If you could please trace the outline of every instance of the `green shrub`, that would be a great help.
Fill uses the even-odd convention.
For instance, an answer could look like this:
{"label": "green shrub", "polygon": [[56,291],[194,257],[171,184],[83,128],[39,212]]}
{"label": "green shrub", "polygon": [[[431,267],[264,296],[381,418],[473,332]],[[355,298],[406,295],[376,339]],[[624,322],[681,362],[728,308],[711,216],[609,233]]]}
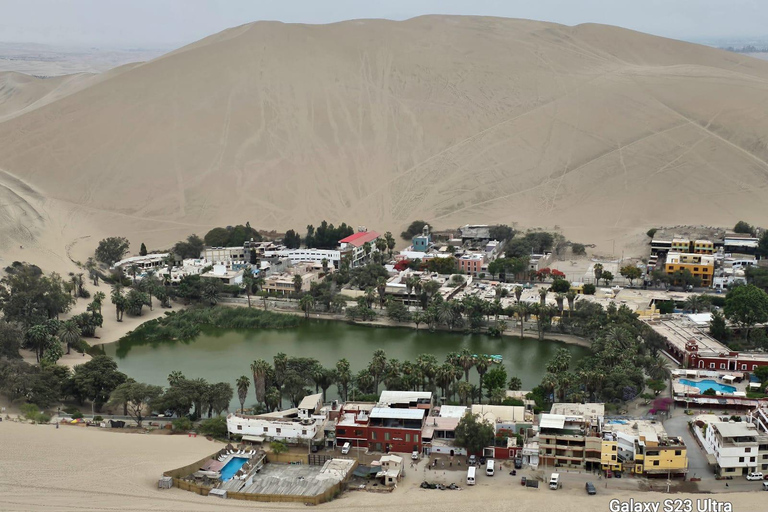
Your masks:
{"label": "green shrub", "polygon": [[102,416],[98,415],[93,417],[93,422],[101,423],[100,422],[104,421],[104,418]]}
{"label": "green shrub", "polygon": [[75,419],[82,419],[83,417],[83,413],[79,410],[71,414],[72,418]]}
{"label": "green shrub", "polygon": [[191,430],[193,427],[193,423],[189,418],[185,417],[180,417],[172,421],[173,431],[185,432]]}
{"label": "green shrub", "polygon": [[78,412],[79,412],[79,409],[77,407],[73,406],[67,406],[62,409],[65,413],[69,415],[73,415]]}
{"label": "green shrub", "polygon": [[596,291],[596,287],[594,284],[588,283],[583,285],[583,293],[586,295],[594,295]]}
{"label": "green shrub", "polygon": [[225,439],[227,436],[227,430],[226,419],[223,415],[218,417],[207,419],[201,422],[198,427],[199,432],[205,435],[220,439]]}
{"label": "green shrub", "polygon": [[270,448],[273,453],[277,454],[284,453],[288,451],[288,447],[287,446],[284,442],[278,441],[274,441],[270,443]]}
{"label": "green shrub", "polygon": [[40,411],[37,405],[33,404],[23,404],[20,408],[21,413],[28,419],[37,423],[48,423],[51,419],[50,415],[47,414]]}

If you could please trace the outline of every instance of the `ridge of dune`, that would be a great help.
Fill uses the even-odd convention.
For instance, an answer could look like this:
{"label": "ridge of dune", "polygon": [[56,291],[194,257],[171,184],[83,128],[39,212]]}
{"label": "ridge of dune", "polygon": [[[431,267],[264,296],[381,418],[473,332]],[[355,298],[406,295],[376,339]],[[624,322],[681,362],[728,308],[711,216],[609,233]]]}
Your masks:
{"label": "ridge of dune", "polygon": [[[355,20],[322,26],[259,22],[229,29],[140,65],[136,65],[0,122],[0,169],[38,188],[48,204],[63,208],[71,236],[118,234],[161,248],[190,233],[247,220],[256,227],[297,230],[323,219],[396,232],[417,217],[444,228],[474,221],[560,228],[569,239],[602,245],[655,225],[694,224],[727,225],[768,215],[765,191],[768,184],[768,62],[701,46],[594,23],[575,26],[501,18],[426,16],[403,21]],[[57,228],[44,220],[39,232]]]}

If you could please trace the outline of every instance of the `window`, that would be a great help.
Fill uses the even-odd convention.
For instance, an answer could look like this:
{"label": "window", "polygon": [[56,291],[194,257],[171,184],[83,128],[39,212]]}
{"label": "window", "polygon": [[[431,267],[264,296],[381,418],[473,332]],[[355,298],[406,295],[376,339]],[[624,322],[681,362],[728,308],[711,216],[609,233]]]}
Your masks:
{"label": "window", "polygon": [[660,461],[656,460],[653,461],[653,466],[658,466],[660,463]]}
{"label": "window", "polygon": [[390,441],[391,439],[390,434],[389,432],[385,432],[384,436],[384,440],[386,441]]}
{"label": "window", "polygon": [[682,453],[682,451],[680,450],[675,450],[675,454],[676,456],[680,456]]}
{"label": "window", "polygon": [[410,434],[405,434],[405,442],[410,442]]}
{"label": "window", "polygon": [[752,448],[749,447],[745,448],[745,453],[751,453],[751,449]]}
{"label": "window", "polygon": [[714,369],[715,367],[715,363],[710,363],[710,369]]}
{"label": "window", "polygon": [[263,427],[263,432],[266,433],[268,432],[268,427]]}
{"label": "window", "polygon": [[720,364],[720,369],[725,369],[725,364],[723,363]]}
{"label": "window", "polygon": [[756,461],[756,457],[750,457],[750,462],[753,463]]}
{"label": "window", "polygon": [[414,434],[413,438],[413,442],[418,443],[419,441],[419,436],[418,434]]}
{"label": "window", "polygon": [[281,432],[281,428],[276,428],[276,434],[280,434]]}
{"label": "window", "polygon": [[376,440],[377,438],[376,432],[375,431],[371,431],[371,438],[372,440]]}
{"label": "window", "polygon": [[747,369],[747,365],[746,364],[742,364],[742,370],[746,370]]}
{"label": "window", "polygon": [[611,455],[611,459],[612,461],[616,461],[617,459],[616,455]]}
{"label": "window", "polygon": [[306,435],[307,434],[307,430],[302,430],[302,435]]}
{"label": "window", "polygon": [[[345,429],[337,429],[337,435],[342,436],[346,435]],[[266,432],[266,429],[265,430]]]}
{"label": "window", "polygon": [[744,462],[745,458],[743,457],[739,457],[739,462],[742,463]]}
{"label": "window", "polygon": [[757,365],[755,364],[753,364],[752,369],[753,371],[757,369]]}
{"label": "window", "polygon": [[242,425],[237,425],[237,430],[242,430]]}

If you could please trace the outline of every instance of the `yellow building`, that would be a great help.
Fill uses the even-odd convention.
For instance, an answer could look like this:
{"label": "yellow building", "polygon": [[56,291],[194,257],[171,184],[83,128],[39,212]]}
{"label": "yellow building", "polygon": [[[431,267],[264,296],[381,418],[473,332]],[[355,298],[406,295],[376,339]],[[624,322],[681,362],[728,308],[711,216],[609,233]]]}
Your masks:
{"label": "yellow building", "polygon": [[691,251],[691,243],[689,239],[675,237],[671,243],[670,252],[681,252],[686,253]]}
{"label": "yellow building", "polygon": [[618,442],[604,439],[602,442],[601,451],[601,469],[604,471],[608,470],[615,471],[621,471],[622,464],[618,459]]}
{"label": "yellow building", "polygon": [[635,442],[635,451],[634,470],[635,474],[652,475],[657,474],[682,475],[686,474],[688,469],[687,449],[681,438],[666,438],[658,439],[653,436],[646,437],[641,435]]}
{"label": "yellow building", "polygon": [[682,438],[668,436],[662,424],[656,421],[642,420],[629,420],[625,422],[610,422],[604,425],[602,436],[601,469],[605,470],[610,469],[614,471],[623,469],[643,476],[664,475],[674,476],[685,475],[688,469],[687,449]]}
{"label": "yellow building", "polygon": [[693,242],[693,253],[700,254],[714,254],[715,250],[713,242],[708,240],[697,240]]}
{"label": "yellow building", "polygon": [[668,252],[665,266],[665,271],[667,275],[672,275],[679,270],[687,269],[693,276],[701,278],[702,286],[708,287],[711,286],[714,272],[714,256],[705,254]]}

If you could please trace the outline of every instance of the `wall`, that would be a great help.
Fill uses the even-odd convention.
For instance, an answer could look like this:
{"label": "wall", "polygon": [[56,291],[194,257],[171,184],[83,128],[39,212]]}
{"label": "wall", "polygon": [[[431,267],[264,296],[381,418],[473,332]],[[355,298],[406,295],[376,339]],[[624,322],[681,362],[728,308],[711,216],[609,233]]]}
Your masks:
{"label": "wall", "polygon": [[[320,495],[312,496],[257,494],[251,494],[235,492],[228,492],[228,499],[262,502],[279,502],[302,503],[309,505],[316,505],[330,501],[340,494],[345,488],[348,481],[351,477],[358,464],[356,460],[353,466],[345,479],[331,487]],[[182,480],[181,476],[187,476],[198,470],[206,460],[213,458],[217,454],[213,454],[187,466],[167,471],[162,476],[172,476],[175,487],[201,495],[208,496],[211,487],[199,485],[193,482]],[[281,462],[285,463],[296,462],[307,463],[309,457],[305,454],[294,454],[286,453],[278,455],[267,453],[267,462]]]}

